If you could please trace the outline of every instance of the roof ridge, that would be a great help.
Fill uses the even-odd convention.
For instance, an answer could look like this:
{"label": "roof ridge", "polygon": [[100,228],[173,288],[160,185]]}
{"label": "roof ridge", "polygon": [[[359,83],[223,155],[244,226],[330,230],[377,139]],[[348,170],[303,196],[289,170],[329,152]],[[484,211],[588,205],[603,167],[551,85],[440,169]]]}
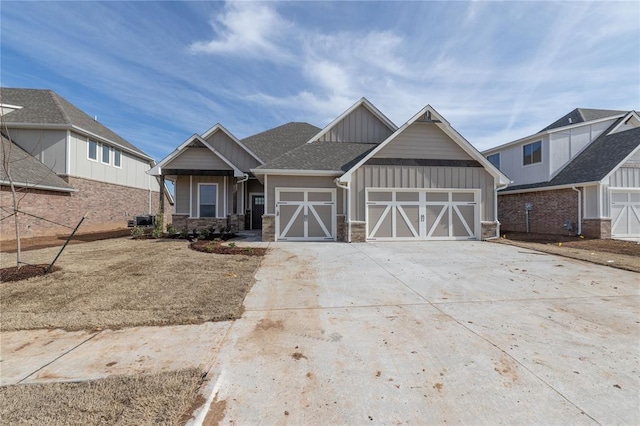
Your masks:
{"label": "roof ridge", "polygon": [[50,89],[43,89],[51,98],[57,107],[59,111],[62,115],[67,124],[73,124],[66,111],[59,99],[57,93]]}
{"label": "roof ridge", "polygon": [[578,108],[580,107],[576,108],[577,111],[584,123],[588,121],[583,113],[583,108]]}

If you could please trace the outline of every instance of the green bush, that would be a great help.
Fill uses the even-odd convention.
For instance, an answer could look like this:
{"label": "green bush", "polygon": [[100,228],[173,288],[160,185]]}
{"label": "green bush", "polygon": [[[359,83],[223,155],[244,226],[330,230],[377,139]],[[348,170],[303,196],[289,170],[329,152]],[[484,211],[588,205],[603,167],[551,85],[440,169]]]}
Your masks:
{"label": "green bush", "polygon": [[144,235],[145,232],[143,228],[138,226],[135,226],[131,231],[131,235],[134,237],[139,237],[143,235]]}

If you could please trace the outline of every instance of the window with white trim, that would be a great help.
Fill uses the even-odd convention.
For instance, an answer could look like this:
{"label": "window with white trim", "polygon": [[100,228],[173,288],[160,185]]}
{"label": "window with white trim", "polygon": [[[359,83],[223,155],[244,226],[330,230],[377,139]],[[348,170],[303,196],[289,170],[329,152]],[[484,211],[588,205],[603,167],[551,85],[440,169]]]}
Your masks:
{"label": "window with white trim", "polygon": [[529,165],[543,162],[542,161],[541,141],[537,141],[523,146],[523,165]]}
{"label": "window with white trim", "polygon": [[88,159],[96,161],[98,160],[98,144],[97,142],[90,139],[88,141]]}
{"label": "window with white trim", "polygon": [[110,164],[110,147],[107,145],[102,144],[101,149],[101,159],[102,163],[106,164]]}
{"label": "window with white trim", "polygon": [[496,153],[486,157],[489,162],[498,169],[500,169],[500,153]]}
{"label": "window with white trim", "polygon": [[121,151],[117,149],[115,149],[113,150],[114,156],[113,163],[114,167],[122,168],[121,167]]}
{"label": "window with white trim", "polygon": [[217,191],[217,184],[207,184],[199,183],[198,186],[198,217],[217,217],[216,205]]}

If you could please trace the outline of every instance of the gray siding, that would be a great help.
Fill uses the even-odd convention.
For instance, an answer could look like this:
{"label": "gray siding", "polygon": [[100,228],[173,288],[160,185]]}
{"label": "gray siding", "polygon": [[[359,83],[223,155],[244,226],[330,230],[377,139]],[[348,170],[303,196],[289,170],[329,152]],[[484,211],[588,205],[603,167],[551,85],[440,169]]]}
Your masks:
{"label": "gray siding", "polygon": [[261,164],[225,133],[222,131],[217,131],[207,139],[208,143],[223,156],[241,170],[245,172],[260,165]]}
{"label": "gray siding", "polygon": [[337,203],[337,214],[343,214],[343,198],[342,189],[337,187],[334,182],[335,177],[313,176],[288,176],[268,175],[267,179],[266,198],[265,214],[275,214],[275,188],[318,188],[337,189],[336,195]]}
{"label": "gray siding", "polygon": [[596,218],[600,217],[598,210],[598,202],[599,186],[594,185],[592,186],[585,187],[584,192],[584,211],[583,213],[585,218]]}
{"label": "gray siding", "polygon": [[635,167],[640,168],[640,150],[639,150],[622,166],[625,167]]}
{"label": "gray siding", "polygon": [[190,214],[189,205],[190,196],[189,189],[190,176],[179,176],[175,182],[175,212],[178,214]]}
{"label": "gray siding", "polygon": [[434,124],[417,122],[412,124],[396,137],[375,155],[374,158],[396,158],[419,159],[473,160],[473,158],[469,155],[455,142]]}
{"label": "gray siding", "polygon": [[319,141],[348,142],[380,143],[386,139],[392,134],[391,130],[365,107],[361,105],[345,117],[320,138]]}
{"label": "gray siding", "polygon": [[39,160],[56,173],[61,174],[66,174],[66,142],[67,130],[47,130],[25,129],[10,129],[9,135],[14,142],[30,154]]}
{"label": "gray siding", "polygon": [[621,167],[613,173],[610,177],[609,182],[609,187],[634,188],[640,188],[640,167]]}
{"label": "gray siding", "polygon": [[352,182],[351,201],[352,211],[350,215],[352,220],[359,221],[365,221],[365,188],[424,188],[481,189],[481,204],[480,209],[482,221],[495,221],[494,210],[495,191],[494,186],[494,178],[484,168],[476,167],[427,167],[405,166],[365,166],[357,169]]}
{"label": "gray siding", "polygon": [[164,166],[165,169],[183,169],[206,170],[232,170],[231,167],[217,156],[209,149],[205,147],[194,147],[192,146],[187,148],[177,157]]}

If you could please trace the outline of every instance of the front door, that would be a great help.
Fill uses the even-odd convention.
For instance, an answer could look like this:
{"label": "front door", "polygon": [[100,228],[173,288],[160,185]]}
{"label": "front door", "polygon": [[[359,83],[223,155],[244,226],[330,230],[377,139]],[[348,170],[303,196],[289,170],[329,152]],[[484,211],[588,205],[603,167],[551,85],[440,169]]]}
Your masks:
{"label": "front door", "polygon": [[264,203],[265,199],[263,194],[251,194],[251,229],[262,229],[262,217],[264,213]]}

